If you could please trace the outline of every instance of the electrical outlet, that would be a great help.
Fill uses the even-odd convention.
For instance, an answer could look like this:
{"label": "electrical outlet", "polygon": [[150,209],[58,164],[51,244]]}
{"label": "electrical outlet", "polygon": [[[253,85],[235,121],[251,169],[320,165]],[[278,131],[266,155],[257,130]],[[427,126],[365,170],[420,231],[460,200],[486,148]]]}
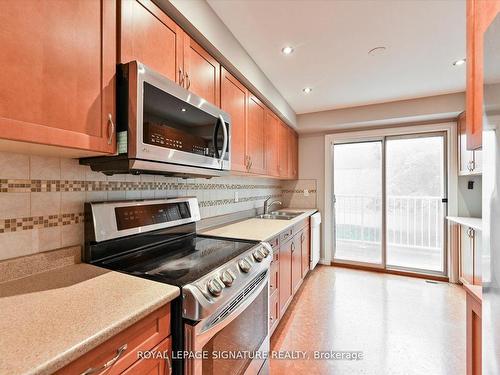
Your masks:
{"label": "electrical outlet", "polygon": [[304,189],[304,193],[303,193],[305,197],[308,197],[309,195],[309,190],[308,189]]}
{"label": "electrical outlet", "polygon": [[234,199],[235,203],[239,202],[239,196],[238,191],[235,191],[234,195]]}

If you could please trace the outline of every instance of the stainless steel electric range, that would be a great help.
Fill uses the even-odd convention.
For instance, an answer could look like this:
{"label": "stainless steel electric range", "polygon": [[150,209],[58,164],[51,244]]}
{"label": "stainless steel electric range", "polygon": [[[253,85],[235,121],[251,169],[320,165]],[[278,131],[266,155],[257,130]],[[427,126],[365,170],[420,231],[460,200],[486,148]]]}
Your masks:
{"label": "stainless steel electric range", "polygon": [[200,218],[197,198],[179,198],[175,199],[90,203],[85,206],[86,218],[84,260],[94,265],[140,277],[181,287],[181,296],[172,302],[173,370],[175,374],[233,375],[240,374],[262,374],[268,371],[265,353],[269,351],[269,315],[268,298],[269,268],[272,257],[272,247],[266,243],[206,236],[196,234],[196,223]]}

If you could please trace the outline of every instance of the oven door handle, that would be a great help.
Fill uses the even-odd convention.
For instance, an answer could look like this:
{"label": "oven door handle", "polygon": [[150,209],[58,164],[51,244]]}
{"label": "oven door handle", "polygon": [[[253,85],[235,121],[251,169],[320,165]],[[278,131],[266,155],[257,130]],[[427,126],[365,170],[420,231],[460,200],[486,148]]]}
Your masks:
{"label": "oven door handle", "polygon": [[226,124],[223,117],[219,113],[219,118],[222,124],[223,134],[223,142],[222,151],[219,160],[220,164],[222,165],[225,155],[227,151],[229,139],[228,138],[228,132]]}
{"label": "oven door handle", "polygon": [[241,314],[260,294],[266,285],[268,285],[269,277],[269,269],[266,270],[266,275],[248,296],[241,301],[231,312],[228,316],[211,327],[205,328],[204,325],[208,321],[213,318],[209,316],[198,323],[199,326],[203,327],[201,331],[196,334],[196,348],[202,348],[215,334],[223,329]]}

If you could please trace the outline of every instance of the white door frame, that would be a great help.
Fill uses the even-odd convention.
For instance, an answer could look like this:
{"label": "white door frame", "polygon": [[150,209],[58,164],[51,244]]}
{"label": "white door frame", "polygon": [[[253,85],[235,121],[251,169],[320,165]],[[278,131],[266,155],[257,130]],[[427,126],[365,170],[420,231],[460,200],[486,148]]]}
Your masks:
{"label": "white door frame", "polygon": [[[334,246],[333,231],[334,216],[333,195],[333,143],[354,142],[361,139],[364,140],[391,136],[406,135],[433,132],[445,132],[448,140],[446,153],[447,169],[447,195],[448,200],[447,211],[447,215],[456,217],[458,208],[457,198],[458,182],[458,164],[457,137],[456,122],[448,122],[446,123],[441,123],[412,126],[406,126],[348,132],[329,134],[325,136],[325,192],[324,200],[325,204],[324,215],[324,230],[325,260],[330,262],[333,261]],[[458,270],[458,255],[451,251],[450,245],[451,241],[448,240],[446,246],[448,261],[447,274],[451,282],[455,282],[456,272],[453,270]],[[448,228],[448,236],[450,235]]]}

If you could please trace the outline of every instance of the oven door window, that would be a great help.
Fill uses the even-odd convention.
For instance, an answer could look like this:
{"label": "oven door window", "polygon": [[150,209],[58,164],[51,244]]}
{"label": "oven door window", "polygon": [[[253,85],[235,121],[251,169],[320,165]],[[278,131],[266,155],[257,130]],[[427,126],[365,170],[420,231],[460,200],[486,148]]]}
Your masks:
{"label": "oven door window", "polygon": [[[144,81],[143,124],[143,142],[150,145],[216,159],[220,159],[224,142],[224,130],[219,117],[210,114]],[[228,124],[226,123],[226,131],[228,131]]]}
{"label": "oven door window", "polygon": [[[210,341],[203,347],[203,351],[215,354],[219,357],[224,354],[236,354],[240,351],[244,351],[252,353],[258,351],[264,341],[268,335],[268,295],[267,288],[264,288],[257,298],[234,320],[220,331],[214,335]],[[253,358],[248,358],[224,359],[215,358],[209,355],[210,359],[203,359],[202,374],[206,375],[243,374],[246,370]]]}

